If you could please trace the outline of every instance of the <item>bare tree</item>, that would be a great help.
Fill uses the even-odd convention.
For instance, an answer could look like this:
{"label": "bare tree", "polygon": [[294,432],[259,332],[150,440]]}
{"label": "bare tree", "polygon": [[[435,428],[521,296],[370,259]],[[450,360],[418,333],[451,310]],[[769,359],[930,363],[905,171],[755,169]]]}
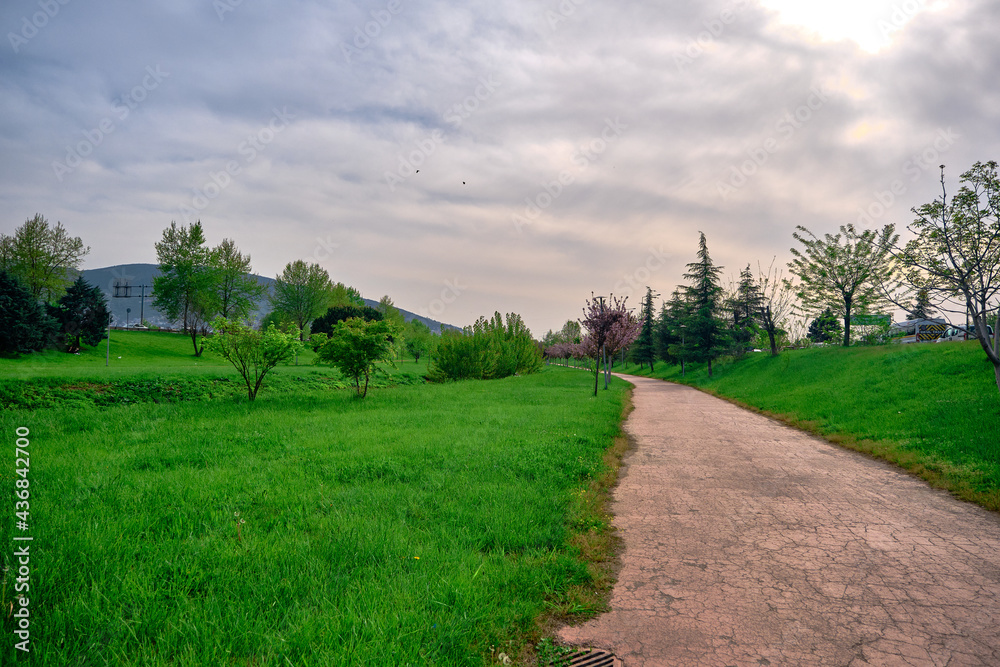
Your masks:
{"label": "bare tree", "polygon": [[791,315],[795,302],[795,289],[786,281],[782,279],[782,269],[776,266],[774,257],[771,263],[765,272],[758,261],[757,285],[761,299],[760,303],[759,320],[762,327],[768,335],[772,356],[778,356],[776,337],[784,332],[782,328],[787,317]]}
{"label": "bare tree", "polygon": [[[943,312],[964,312],[955,306],[964,306],[964,311],[972,321],[974,333],[994,369],[997,386],[1000,391],[1000,313],[998,298],[1000,291],[1000,180],[997,173],[997,161],[977,162],[959,178],[963,185],[950,203],[947,198],[943,164],[941,168],[942,197],[913,210],[917,217],[907,228],[917,236],[903,247],[894,246],[894,255],[905,268],[906,281],[916,289],[927,289],[929,295]],[[990,336],[988,325],[990,318],[993,322],[994,335]]]}

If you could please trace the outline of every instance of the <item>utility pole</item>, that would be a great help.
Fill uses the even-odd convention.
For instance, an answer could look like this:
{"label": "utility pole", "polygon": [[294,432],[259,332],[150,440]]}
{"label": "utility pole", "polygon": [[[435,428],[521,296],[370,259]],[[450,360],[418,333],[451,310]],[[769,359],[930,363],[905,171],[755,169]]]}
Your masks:
{"label": "utility pole", "polygon": [[108,322],[108,336],[106,358],[106,367],[110,366],[109,365],[110,355],[110,341],[111,329],[112,315],[109,311]]}

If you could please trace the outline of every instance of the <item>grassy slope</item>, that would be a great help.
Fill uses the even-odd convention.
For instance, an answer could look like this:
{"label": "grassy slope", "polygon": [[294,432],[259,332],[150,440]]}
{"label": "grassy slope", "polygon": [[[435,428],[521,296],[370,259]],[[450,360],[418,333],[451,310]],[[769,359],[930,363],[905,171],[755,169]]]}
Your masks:
{"label": "grassy slope", "polygon": [[[784,419],[857,449],[891,461],[963,497],[993,509],[1000,509],[1000,402],[991,366],[976,342],[852,348],[821,348],[787,351],[775,359],[764,353],[755,353],[738,362],[716,364],[713,378],[699,365],[681,379],[679,368],[658,364],[654,376],[690,384]],[[625,372],[650,375],[631,364]]]}
{"label": "grassy slope", "polygon": [[[609,467],[601,459],[619,431],[625,384],[591,398],[586,373],[548,368],[535,376],[487,382],[405,386],[378,390],[361,402],[347,392],[280,383],[250,405],[241,397],[103,407],[84,403],[0,412],[4,434],[22,425],[31,428],[31,472],[33,664],[480,665],[491,663],[490,647],[517,655],[538,635],[536,620],[541,613],[591,613],[601,603],[593,595],[595,572],[582,558],[609,531],[597,500]],[[81,355],[75,364],[53,358],[49,370],[62,363],[73,380],[102,374]],[[11,565],[13,521],[0,522],[4,565]],[[0,467],[0,486],[13,487],[13,452]],[[0,662],[15,664],[12,642],[0,644]],[[156,349],[132,351],[147,360],[134,366],[146,374]],[[11,598],[12,573],[4,578],[3,605]],[[7,376],[19,361],[4,360],[1,367]],[[10,637],[12,619],[3,619],[3,634]],[[195,374],[191,357],[180,368]]]}

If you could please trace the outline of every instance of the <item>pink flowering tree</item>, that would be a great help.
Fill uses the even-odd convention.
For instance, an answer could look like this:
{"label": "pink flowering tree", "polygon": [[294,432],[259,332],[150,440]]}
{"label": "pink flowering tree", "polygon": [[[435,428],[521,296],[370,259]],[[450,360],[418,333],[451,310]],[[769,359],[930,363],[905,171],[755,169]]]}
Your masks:
{"label": "pink flowering tree", "polygon": [[595,397],[597,393],[601,367],[603,362],[605,375],[605,388],[607,389],[609,376],[608,357],[631,344],[638,335],[642,325],[635,316],[629,312],[626,306],[627,297],[616,298],[612,294],[606,301],[604,297],[596,297],[592,295],[592,299],[588,300],[581,323],[588,332],[580,344],[584,355],[595,359]]}

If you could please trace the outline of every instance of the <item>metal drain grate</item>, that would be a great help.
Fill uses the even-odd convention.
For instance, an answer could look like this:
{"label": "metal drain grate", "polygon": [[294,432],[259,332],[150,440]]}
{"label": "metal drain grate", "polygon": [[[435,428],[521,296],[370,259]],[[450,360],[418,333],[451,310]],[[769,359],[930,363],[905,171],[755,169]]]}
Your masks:
{"label": "metal drain grate", "polygon": [[551,667],[622,667],[623,663],[612,654],[606,651],[598,649],[581,649],[550,662]]}

